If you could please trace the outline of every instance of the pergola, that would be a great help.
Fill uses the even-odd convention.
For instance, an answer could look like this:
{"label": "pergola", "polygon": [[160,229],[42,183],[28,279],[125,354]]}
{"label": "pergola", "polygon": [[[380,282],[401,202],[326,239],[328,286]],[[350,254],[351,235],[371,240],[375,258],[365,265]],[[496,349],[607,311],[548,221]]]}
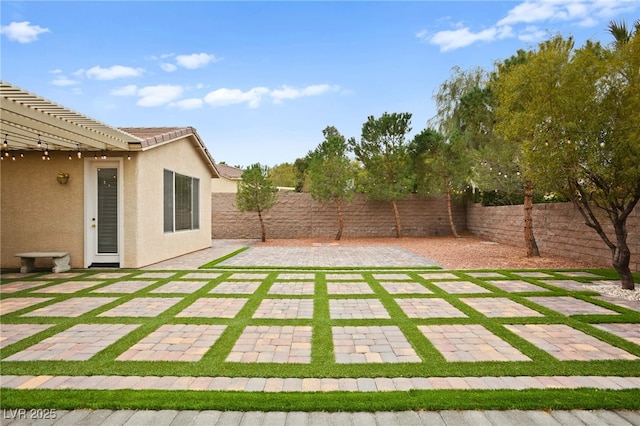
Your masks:
{"label": "pergola", "polygon": [[70,156],[74,152],[80,157],[83,152],[99,152],[103,155],[110,151],[120,151],[129,152],[142,150],[143,139],[116,128],[110,126],[3,81],[0,81],[0,133],[3,159],[23,155],[29,152],[41,152],[43,156],[50,151],[68,151]]}

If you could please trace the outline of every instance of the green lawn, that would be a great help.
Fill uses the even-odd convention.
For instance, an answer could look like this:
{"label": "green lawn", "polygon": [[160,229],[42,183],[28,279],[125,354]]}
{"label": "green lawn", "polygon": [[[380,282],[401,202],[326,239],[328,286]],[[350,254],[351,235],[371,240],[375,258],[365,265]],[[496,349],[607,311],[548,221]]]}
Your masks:
{"label": "green lawn", "polygon": [[[599,278],[568,277],[558,270],[536,270],[549,276],[544,278],[521,277],[518,271],[491,271],[501,274],[501,278],[478,278],[469,274],[473,271],[448,271],[456,277],[444,279],[429,279],[429,273],[446,272],[427,268],[361,269],[230,269],[207,269],[220,275],[212,279],[186,278],[195,271],[164,271],[173,275],[163,278],[139,278],[147,271],[131,270],[124,277],[99,279],[95,275],[106,271],[83,270],[79,276],[67,279],[43,279],[44,272],[22,278],[2,279],[2,286],[16,282],[43,282],[39,286],[0,295],[2,302],[29,297],[52,298],[42,303],[2,315],[1,324],[54,324],[50,328],[0,349],[0,366],[3,375],[111,375],[269,377],[427,377],[591,375],[598,376],[639,376],[640,360],[562,361],[508,330],[504,325],[523,324],[565,324],[640,358],[640,346],[594,326],[599,323],[640,323],[640,312],[597,299],[597,292],[571,291],[548,284],[545,280],[572,280],[585,283],[616,277],[612,270],[589,270]],[[18,390],[2,389],[2,407],[93,408],[136,408],[302,410],[354,410],[550,408],[640,408],[638,391],[593,390],[458,391],[444,390],[400,392],[255,393],[184,391],[133,391]],[[226,358],[246,325],[303,325],[313,327],[311,362],[307,364],[247,363],[227,362]],[[336,364],[331,327],[346,325],[393,325],[398,326],[422,361],[414,363]],[[163,324],[215,324],[227,326],[221,336],[198,362],[151,361],[116,361],[118,356]],[[515,362],[448,362],[430,341],[418,330],[420,325],[479,324],[532,360]],[[138,324],[136,329],[86,361],[8,361],[4,359],[77,324],[106,324]],[[314,310],[312,319],[258,319],[251,317],[266,297],[273,299],[312,299]],[[378,299],[390,315],[390,319],[331,319],[329,311],[330,299]],[[247,302],[234,318],[187,318],[175,316],[200,298],[248,298]],[[22,316],[33,310],[75,297],[115,297],[113,302],[76,317]],[[410,318],[398,305],[400,298],[440,298],[465,314],[465,318]],[[178,298],[178,302],[155,317],[98,317],[102,313],[139,297]],[[538,312],[543,316],[506,318],[485,316],[460,299],[503,297]],[[610,310],[616,314],[565,315],[527,299],[535,296],[570,296]],[[337,282],[353,281],[367,284],[374,293],[341,295],[327,293],[328,273]],[[269,295],[273,283],[313,282],[313,295]],[[208,292],[224,282],[254,282],[259,286],[252,294],[212,294]],[[148,285],[133,293],[97,293],[93,291],[122,281],[148,281]],[[190,293],[152,293],[167,282],[202,281],[202,287]],[[434,282],[470,282],[489,291],[485,293],[451,294]],[[95,281],[95,285],[72,293],[46,293],[37,291],[69,281]],[[385,282],[418,284],[432,292],[428,294],[392,294],[383,287]],[[511,293],[491,284],[491,280],[517,280],[538,286],[540,290]],[[260,278],[233,278],[236,273],[263,274]],[[305,274],[304,279],[290,279],[291,274]],[[342,281],[337,274],[347,274]],[[385,274],[396,278],[385,280]]]}

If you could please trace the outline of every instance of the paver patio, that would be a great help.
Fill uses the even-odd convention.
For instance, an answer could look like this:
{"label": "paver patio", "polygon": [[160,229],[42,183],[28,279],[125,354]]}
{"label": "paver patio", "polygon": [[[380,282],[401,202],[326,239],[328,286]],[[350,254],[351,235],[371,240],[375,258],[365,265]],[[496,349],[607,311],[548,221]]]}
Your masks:
{"label": "paver patio", "polygon": [[116,358],[119,361],[179,361],[194,362],[200,360],[203,356],[216,341],[227,327],[223,325],[199,325],[177,324],[165,324],[140,341],[128,350]]}
{"label": "paver patio", "polygon": [[418,326],[423,334],[430,340],[447,361],[453,362],[460,361],[468,362],[489,361],[531,361],[528,357],[480,325],[438,325],[430,326]]}
{"label": "paver patio", "polygon": [[78,324],[7,358],[6,361],[36,361],[49,360],[80,361],[87,360],[116,341],[135,329],[139,325],[125,324]]}
{"label": "paver patio", "polygon": [[245,298],[202,298],[197,300],[191,305],[175,316],[177,317],[210,318],[234,318],[243,307],[249,299]]}
{"label": "paver patio", "polygon": [[[379,270],[327,271],[217,269],[210,271],[75,271],[69,274],[2,274],[0,312],[9,322],[0,328],[3,367],[9,368],[0,378],[0,386],[18,389],[144,389],[215,390],[253,392],[380,392],[437,389],[577,389],[585,386],[606,389],[640,389],[640,377],[558,375],[510,377],[494,366],[495,375],[479,377],[420,376],[417,369],[428,368],[429,374],[452,363],[467,364],[498,361],[501,365],[542,365],[554,357],[556,364],[567,361],[615,360],[632,363],[640,357],[638,324],[630,312],[639,311],[637,304],[614,300],[617,311],[567,295],[566,291],[584,291],[583,283],[572,280],[604,280],[602,276],[590,272],[482,271]],[[85,360],[89,366],[99,353],[100,365],[125,365],[139,361],[158,361],[190,364],[198,374],[177,376],[146,374],[130,376],[80,374],[67,376],[13,374],[17,365],[48,359],[66,361]],[[566,318],[567,324],[544,324],[545,315],[518,302],[526,300],[565,315],[611,315],[612,323],[601,324],[588,317]],[[313,371],[346,371],[364,364],[375,376],[339,377],[313,377]],[[241,372],[256,367],[285,377],[248,377]],[[305,368],[304,377],[288,377],[288,367],[277,369],[270,364],[291,364],[291,368]],[[413,372],[406,378],[396,370],[374,370],[378,368],[403,368]],[[589,300],[610,300],[605,297],[579,295]],[[65,329],[52,334],[50,328],[64,324]],[[571,327],[572,321],[584,324],[584,330]],[[110,310],[91,312],[111,302]],[[180,310],[166,311],[187,299]],[[562,289],[560,296],[545,284]],[[171,375],[171,366],[157,370]],[[216,372],[212,375],[200,374],[208,368]],[[487,321],[491,326],[483,327],[478,321]],[[571,280],[577,287],[564,287]],[[164,323],[156,325],[161,314]]]}
{"label": "paver patio", "polygon": [[311,363],[311,340],[312,328],[308,326],[248,326],[244,330],[227,358],[227,362],[288,363]]}
{"label": "paver patio", "polygon": [[399,328],[395,326],[347,326],[345,327],[333,327],[332,331],[336,362],[341,363],[388,363],[411,362],[421,362],[421,360]]}

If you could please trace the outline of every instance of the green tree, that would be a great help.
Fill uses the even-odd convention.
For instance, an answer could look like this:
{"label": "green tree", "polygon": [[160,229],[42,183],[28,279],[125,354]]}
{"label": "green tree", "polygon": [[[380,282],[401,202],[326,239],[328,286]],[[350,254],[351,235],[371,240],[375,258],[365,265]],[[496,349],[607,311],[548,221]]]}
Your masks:
{"label": "green tree", "polygon": [[[556,37],[541,44],[525,63],[513,69],[501,79],[498,92],[497,129],[507,139],[522,143],[526,175],[548,191],[557,191],[572,201],[589,227],[595,230],[611,251],[613,266],[620,276],[623,288],[634,289],[634,282],[629,268],[630,251],[628,246],[626,220],[640,199],[640,88],[640,32],[636,32],[626,41],[617,41],[608,48],[588,41],[581,49],[575,49],[573,40]],[[613,236],[606,226],[607,222],[613,230]]]}
{"label": "green tree", "polygon": [[335,205],[338,218],[339,229],[335,237],[336,240],[340,240],[344,229],[344,222],[342,212],[342,204],[352,201],[354,190],[354,171],[350,160],[347,155],[348,147],[345,137],[339,133],[335,127],[329,126],[323,130],[324,140],[310,155],[308,170],[309,191],[314,199],[324,203],[331,203]]}
{"label": "green tree", "polygon": [[256,163],[247,168],[242,175],[242,179],[238,184],[238,191],[236,195],[236,202],[238,210],[243,211],[257,212],[261,228],[261,238],[264,243],[266,240],[266,231],[262,213],[272,208],[278,200],[278,194],[277,189],[269,178],[269,168]]}
{"label": "green tree", "polygon": [[367,180],[363,182],[368,199],[373,200],[390,202],[392,207],[396,224],[396,237],[400,238],[402,234],[402,228],[396,202],[406,197],[412,191],[411,172],[410,163],[407,152],[406,136],[411,130],[410,124],[412,113],[385,113],[377,119],[371,115],[363,125],[360,143],[351,138],[348,142],[356,157],[363,165],[366,171],[363,177]]}
{"label": "green tree", "polygon": [[409,152],[413,162],[413,166],[416,177],[416,189],[418,193],[425,195],[433,192],[444,193],[446,197],[449,224],[451,232],[454,237],[459,238],[452,215],[452,190],[462,190],[466,185],[469,174],[469,161],[468,150],[464,139],[459,133],[454,135],[448,142],[442,134],[431,128],[427,128],[415,136],[409,145]]}
{"label": "green tree", "polygon": [[269,169],[269,177],[273,184],[277,187],[282,187],[295,188],[297,184],[296,170],[294,165],[290,163],[286,162],[274,166]]}

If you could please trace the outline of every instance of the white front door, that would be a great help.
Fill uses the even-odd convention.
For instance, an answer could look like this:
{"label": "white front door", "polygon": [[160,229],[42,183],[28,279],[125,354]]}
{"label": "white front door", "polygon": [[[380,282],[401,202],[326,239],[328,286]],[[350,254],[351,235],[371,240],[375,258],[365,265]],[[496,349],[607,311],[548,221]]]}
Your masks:
{"label": "white front door", "polygon": [[123,192],[122,177],[122,160],[103,160],[91,161],[87,160],[85,171],[85,266],[104,266],[119,267],[122,262],[122,196]]}

